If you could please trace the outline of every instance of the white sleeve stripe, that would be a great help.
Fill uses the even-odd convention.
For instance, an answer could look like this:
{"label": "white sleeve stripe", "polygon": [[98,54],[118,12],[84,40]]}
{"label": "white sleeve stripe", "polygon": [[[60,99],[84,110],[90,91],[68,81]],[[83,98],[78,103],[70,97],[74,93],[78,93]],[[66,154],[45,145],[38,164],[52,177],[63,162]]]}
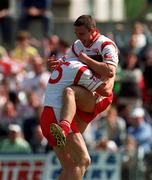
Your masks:
{"label": "white sleeve stripe", "polygon": [[104,82],[101,81],[96,82],[98,83],[91,82],[87,88],[89,90],[93,92],[94,91]]}
{"label": "white sleeve stripe", "polygon": [[92,87],[93,88],[89,90],[92,92],[94,91],[102,84],[102,80],[101,82],[96,84]]}
{"label": "white sleeve stripe", "polygon": [[114,61],[108,60],[110,61],[104,60],[106,61],[102,61],[107,64],[111,64],[117,67],[117,63]]}

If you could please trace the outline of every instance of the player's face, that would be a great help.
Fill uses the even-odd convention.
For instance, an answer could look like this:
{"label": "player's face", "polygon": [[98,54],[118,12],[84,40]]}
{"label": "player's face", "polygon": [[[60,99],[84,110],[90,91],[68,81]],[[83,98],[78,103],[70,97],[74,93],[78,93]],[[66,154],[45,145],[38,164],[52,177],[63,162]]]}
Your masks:
{"label": "player's face", "polygon": [[87,29],[86,27],[82,26],[76,26],[74,27],[75,33],[78,39],[82,42],[84,46],[89,46],[89,44],[93,41],[91,39],[92,35],[92,31]]}

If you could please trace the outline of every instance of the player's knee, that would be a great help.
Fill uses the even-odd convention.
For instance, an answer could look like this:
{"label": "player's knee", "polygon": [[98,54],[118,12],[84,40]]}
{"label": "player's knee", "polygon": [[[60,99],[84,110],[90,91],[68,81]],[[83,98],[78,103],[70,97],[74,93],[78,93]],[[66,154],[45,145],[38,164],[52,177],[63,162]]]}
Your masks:
{"label": "player's knee", "polygon": [[83,177],[86,171],[84,168],[84,170],[78,166],[71,166],[67,167],[63,167],[62,169],[62,173],[66,176],[64,177],[74,177],[78,175],[79,177]]}
{"label": "player's knee", "polygon": [[87,169],[89,167],[91,163],[91,159],[90,156],[86,156],[84,159],[84,164]]}
{"label": "player's knee", "polygon": [[81,174],[82,174],[82,177],[84,175],[87,169],[91,163],[91,158],[88,156],[86,156],[82,158],[78,166],[79,166]]}
{"label": "player's knee", "polygon": [[77,166],[83,171],[85,171],[91,163],[91,159],[88,153],[84,153],[83,155],[83,153],[79,155],[80,156],[76,158],[75,161],[76,166]]}
{"label": "player's knee", "polygon": [[91,163],[91,159],[89,155],[87,156],[88,155],[84,156],[83,156],[80,161],[79,163],[79,167],[83,167],[82,168],[84,167],[86,170],[88,168]]}

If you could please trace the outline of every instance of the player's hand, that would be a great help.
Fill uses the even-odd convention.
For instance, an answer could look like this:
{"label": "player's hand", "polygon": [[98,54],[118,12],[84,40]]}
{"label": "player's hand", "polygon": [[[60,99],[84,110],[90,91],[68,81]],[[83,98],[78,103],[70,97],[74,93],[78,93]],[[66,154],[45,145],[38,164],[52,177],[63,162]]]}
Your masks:
{"label": "player's hand", "polygon": [[57,60],[59,59],[55,59],[57,58],[53,55],[54,56],[49,57],[47,61],[47,66],[50,71],[53,71],[55,68],[56,70],[56,68],[60,63],[61,62]]}
{"label": "player's hand", "polygon": [[79,58],[81,62],[86,63],[88,58],[89,58],[85,53],[81,52],[79,55]]}

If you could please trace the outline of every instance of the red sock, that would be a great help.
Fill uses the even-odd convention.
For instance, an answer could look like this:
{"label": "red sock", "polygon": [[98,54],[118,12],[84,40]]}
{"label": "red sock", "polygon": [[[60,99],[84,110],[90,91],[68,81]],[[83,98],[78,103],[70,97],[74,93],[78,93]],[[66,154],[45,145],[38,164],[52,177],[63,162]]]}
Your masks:
{"label": "red sock", "polygon": [[65,136],[67,136],[70,130],[71,124],[66,120],[61,120],[59,124],[60,126],[63,130],[65,134]]}

